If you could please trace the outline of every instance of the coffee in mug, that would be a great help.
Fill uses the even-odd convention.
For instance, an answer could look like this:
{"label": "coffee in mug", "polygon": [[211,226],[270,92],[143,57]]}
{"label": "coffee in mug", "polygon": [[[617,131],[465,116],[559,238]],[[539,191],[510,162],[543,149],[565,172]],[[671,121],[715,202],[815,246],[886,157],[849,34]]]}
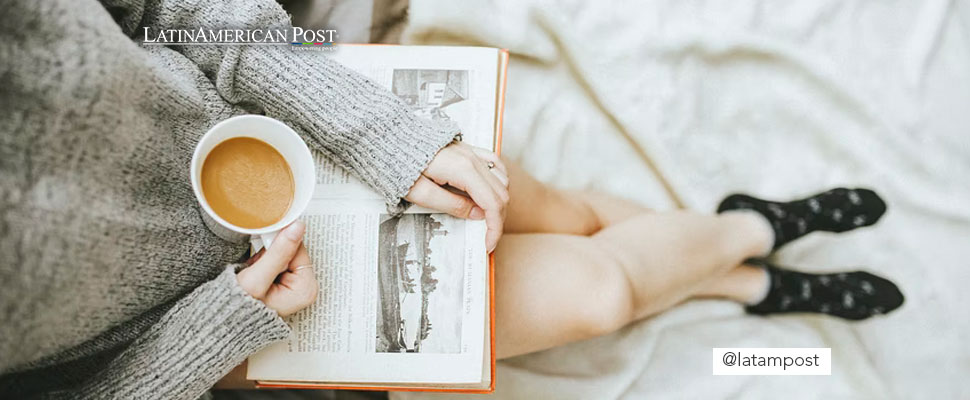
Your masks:
{"label": "coffee in mug", "polygon": [[202,192],[213,211],[229,223],[243,228],[256,229],[273,225],[285,216],[292,203],[294,195],[294,179],[290,167],[282,155],[270,145],[258,139],[250,137],[235,137],[221,142],[210,151],[202,165],[201,176]]}
{"label": "coffee in mug", "polygon": [[280,121],[262,115],[241,115],[219,122],[201,137],[192,156],[190,171],[192,188],[201,208],[203,221],[214,234],[228,241],[240,242],[249,236],[255,250],[270,246],[279,231],[299,218],[306,209],[313,195],[316,179],[313,158],[306,144],[295,131]]}

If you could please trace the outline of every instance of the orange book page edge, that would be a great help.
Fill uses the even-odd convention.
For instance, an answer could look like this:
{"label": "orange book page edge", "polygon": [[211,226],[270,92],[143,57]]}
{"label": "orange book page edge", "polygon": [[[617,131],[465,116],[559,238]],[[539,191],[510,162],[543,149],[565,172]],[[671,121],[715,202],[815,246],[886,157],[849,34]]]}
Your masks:
{"label": "orange book page edge", "polygon": [[[486,394],[494,392],[496,377],[495,322],[495,280],[494,276],[495,264],[494,253],[489,255],[489,270],[488,283],[489,287],[490,371],[490,383],[488,389],[455,389],[417,386],[405,387],[357,386],[349,387],[345,386],[321,384],[293,385],[264,383],[256,382],[256,388],[324,389],[339,390],[388,391],[419,392],[437,392]],[[500,56],[499,65],[501,82],[499,83],[498,106],[495,146],[495,153],[501,155],[501,150],[505,97],[509,59],[509,53],[507,49],[499,49]],[[365,44],[377,46],[394,46],[381,44]]]}

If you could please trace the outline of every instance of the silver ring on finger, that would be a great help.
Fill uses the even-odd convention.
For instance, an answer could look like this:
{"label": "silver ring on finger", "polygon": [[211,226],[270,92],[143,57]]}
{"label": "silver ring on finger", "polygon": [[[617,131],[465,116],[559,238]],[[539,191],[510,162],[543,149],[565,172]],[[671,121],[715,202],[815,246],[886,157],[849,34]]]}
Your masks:
{"label": "silver ring on finger", "polygon": [[301,265],[303,266],[299,266],[293,269],[292,272],[297,272],[303,269],[310,268],[312,268],[312,265]]}

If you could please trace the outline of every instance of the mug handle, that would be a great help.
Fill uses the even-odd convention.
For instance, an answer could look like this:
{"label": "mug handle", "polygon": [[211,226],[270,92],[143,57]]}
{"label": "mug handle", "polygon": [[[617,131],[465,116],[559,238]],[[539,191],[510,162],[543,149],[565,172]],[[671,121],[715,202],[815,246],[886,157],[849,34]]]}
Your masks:
{"label": "mug handle", "polygon": [[265,248],[267,251],[270,247],[272,242],[279,233],[279,231],[275,231],[267,233],[259,235],[264,249]]}

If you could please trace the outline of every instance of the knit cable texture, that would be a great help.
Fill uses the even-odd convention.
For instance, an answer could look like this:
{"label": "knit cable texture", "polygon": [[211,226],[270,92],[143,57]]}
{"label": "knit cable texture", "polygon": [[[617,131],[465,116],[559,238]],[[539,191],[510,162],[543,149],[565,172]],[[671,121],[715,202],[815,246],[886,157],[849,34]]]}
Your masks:
{"label": "knit cable texture", "polygon": [[170,399],[193,399],[197,397],[251,354],[271,343],[285,339],[291,330],[278,314],[242,290],[236,282],[235,266],[229,266],[219,277],[201,286],[175,304],[156,324],[109,364],[99,375],[107,378],[97,377],[71,397],[135,399],[164,397]]}

